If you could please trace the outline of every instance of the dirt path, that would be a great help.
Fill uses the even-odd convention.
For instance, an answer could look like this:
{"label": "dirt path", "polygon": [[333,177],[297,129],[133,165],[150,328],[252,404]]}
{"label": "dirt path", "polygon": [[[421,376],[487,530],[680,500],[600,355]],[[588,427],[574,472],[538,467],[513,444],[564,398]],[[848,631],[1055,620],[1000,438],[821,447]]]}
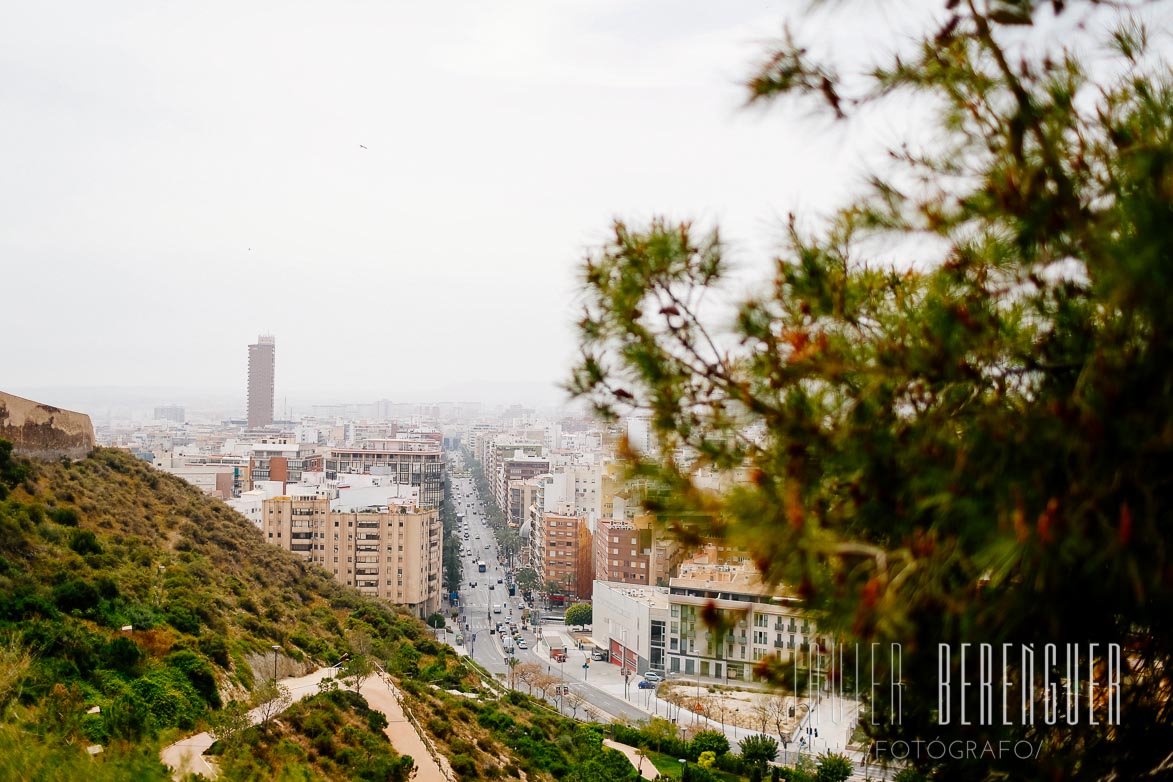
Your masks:
{"label": "dirt path", "polygon": [[[446,758],[437,753],[434,757],[409,720],[400,704],[398,691],[384,674],[368,678],[361,692],[372,708],[379,710],[387,717],[388,723],[385,733],[398,753],[412,757],[418,770],[413,778],[417,782],[448,782],[454,778]],[[178,782],[188,773],[200,774],[210,779],[216,778],[217,772],[206,760],[203,753],[212,745],[213,739],[209,733],[205,732],[185,738],[166,747],[160,753],[160,760],[173,771],[172,777]],[[293,702],[318,692],[318,683],[324,678],[335,676],[338,671],[333,668],[323,668],[306,676],[279,680],[281,685],[289,688]],[[253,725],[260,721],[260,711],[255,709],[248,714]]]}
{"label": "dirt path", "polygon": [[603,746],[619,751],[626,756],[635,768],[640,771],[642,778],[649,780],[654,780],[659,773],[650,759],[640,757],[637,749],[628,745],[622,744],[609,739],[604,739]]}
{"label": "dirt path", "polygon": [[399,754],[411,756],[418,770],[413,777],[413,782],[449,782],[454,776],[445,757],[432,751],[420,736],[403,710],[398,691],[385,674],[370,678],[363,686],[361,693],[372,707],[382,712],[387,717],[389,725],[384,731]]}

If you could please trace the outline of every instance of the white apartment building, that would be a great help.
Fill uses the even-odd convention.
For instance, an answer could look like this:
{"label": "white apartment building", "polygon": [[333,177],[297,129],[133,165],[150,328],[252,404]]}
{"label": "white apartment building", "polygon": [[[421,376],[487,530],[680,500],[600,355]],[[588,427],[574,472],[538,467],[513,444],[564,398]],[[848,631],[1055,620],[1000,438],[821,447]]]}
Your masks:
{"label": "white apartment building", "polygon": [[210,496],[227,499],[240,495],[245,488],[249,478],[249,462],[245,458],[212,454],[188,453],[182,450],[158,452],[152,463],[155,468],[184,479]]}
{"label": "white apartment building", "polygon": [[[815,627],[802,613],[800,599],[782,588],[772,589],[763,583],[753,566],[685,563],[680,566],[680,574],[669,581],[668,671],[732,681],[752,679],[754,663],[771,654],[785,661],[805,650],[814,637]],[[730,623],[729,629],[723,633],[707,627],[701,619],[702,609],[711,602]]]}
{"label": "white apartment building", "polygon": [[437,508],[442,498],[443,490],[443,453],[438,441],[426,439],[392,438],[368,440],[352,447],[330,449],[325,457],[324,466],[327,478],[332,479],[343,473],[361,473],[387,476],[396,483],[420,488],[421,507]]}

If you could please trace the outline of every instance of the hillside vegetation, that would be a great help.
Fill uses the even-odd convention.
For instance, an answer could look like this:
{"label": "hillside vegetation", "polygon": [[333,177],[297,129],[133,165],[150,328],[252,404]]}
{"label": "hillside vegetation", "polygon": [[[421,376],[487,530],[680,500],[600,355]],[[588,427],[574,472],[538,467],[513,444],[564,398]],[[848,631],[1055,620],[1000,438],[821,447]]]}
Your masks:
{"label": "hillside vegetation", "polygon": [[[280,676],[296,675],[360,650],[392,664],[402,658],[427,667],[448,686],[459,687],[466,674],[449,648],[437,645],[422,622],[343,587],[289,553],[264,544],[258,531],[244,518],[179,479],[158,472],[122,451],[100,449],[81,462],[30,462],[12,457],[6,443],[0,442],[0,779],[146,779],[167,777],[157,758],[158,746],[216,721],[227,700],[246,700],[258,683],[272,676],[275,643],[280,646]],[[351,765],[333,776],[325,765],[309,778],[359,778]],[[105,750],[94,761],[84,749],[96,743]],[[260,738],[283,741],[276,729]],[[380,729],[367,731],[385,744]]]}
{"label": "hillside vegetation", "polygon": [[[166,780],[170,772],[157,760],[160,746],[207,727],[224,737],[213,747],[223,780],[314,779],[407,779],[414,763],[394,752],[382,731],[386,721],[357,693],[328,690],[292,706],[263,726],[228,729],[254,694],[271,686],[275,644],[280,646],[279,676],[298,675],[347,655],[380,663],[404,691],[406,703],[461,780],[505,778],[599,782],[634,778],[634,770],[617,752],[601,750],[602,727],[580,725],[521,692],[509,692],[433,637],[433,631],[417,619],[339,585],[292,554],[265,544],[255,526],[220,502],[118,450],[100,449],[78,462],[31,462],[11,457],[7,442],[0,441],[0,779],[71,780]],[[104,749],[94,758],[85,749],[94,744]]]}

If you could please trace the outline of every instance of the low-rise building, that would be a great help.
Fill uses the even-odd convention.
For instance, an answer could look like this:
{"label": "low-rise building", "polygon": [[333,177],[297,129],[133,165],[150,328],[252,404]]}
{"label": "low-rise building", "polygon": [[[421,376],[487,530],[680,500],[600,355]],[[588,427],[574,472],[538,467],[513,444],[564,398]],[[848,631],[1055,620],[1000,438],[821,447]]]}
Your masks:
{"label": "low-rise building", "polygon": [[153,455],[151,462],[156,468],[182,478],[207,494],[222,499],[228,499],[239,496],[247,488],[250,478],[250,468],[247,460],[236,456],[201,454],[187,454],[177,451],[165,451]]}
{"label": "low-rise building", "polygon": [[652,670],[665,672],[667,627],[669,615],[669,589],[663,588],[634,586],[630,584],[598,580],[593,585],[593,641],[597,647],[608,650],[610,662],[639,674]]}

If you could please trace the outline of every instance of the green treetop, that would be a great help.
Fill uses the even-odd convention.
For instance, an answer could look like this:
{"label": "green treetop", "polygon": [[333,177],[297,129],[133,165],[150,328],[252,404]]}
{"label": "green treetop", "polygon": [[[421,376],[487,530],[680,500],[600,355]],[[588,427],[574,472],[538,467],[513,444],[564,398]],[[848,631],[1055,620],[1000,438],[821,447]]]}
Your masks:
{"label": "green treetop", "polygon": [[[767,580],[792,588],[823,632],[848,640],[900,643],[905,691],[898,725],[888,702],[871,704],[877,738],[1031,741],[1038,757],[920,758],[924,768],[947,767],[950,780],[983,779],[991,769],[1014,779],[1137,778],[1161,764],[1173,742],[1169,700],[1173,647],[1173,527],[1168,522],[1173,441],[1173,104],[1168,68],[1147,54],[1145,31],[1124,23],[1096,52],[1095,80],[1074,50],[1022,29],[1054,13],[1027,2],[951,2],[911,56],[892,57],[869,72],[842,79],[839,63],[817,61],[795,40],[781,44],[750,82],[751,101],[808,100],[850,123],[863,106],[914,94],[929,98],[932,143],[896,145],[886,174],[872,179],[868,192],[818,228],[792,217],[768,284],[736,302],[727,319],[712,302],[728,276],[724,245],[717,231],[657,219],[639,228],[616,222],[611,239],[582,266],[585,310],[579,325],[582,353],[569,387],[608,419],[639,412],[650,416],[657,448],[651,454],[625,453],[633,476],[658,487],[645,501],[686,542],[714,535],[748,549]],[[1124,668],[1120,725],[1046,725],[1041,716],[1041,671],[1036,670],[1034,722],[1004,726],[943,725],[937,702],[937,644],[1035,644],[1039,668],[1044,643],[1122,643]],[[1069,30],[1087,13],[1099,30],[1108,11],[1080,6],[1058,20]],[[694,479],[701,469],[729,476],[730,489],[716,493]],[[1011,659],[1012,714],[1018,720],[1020,665]]]}

